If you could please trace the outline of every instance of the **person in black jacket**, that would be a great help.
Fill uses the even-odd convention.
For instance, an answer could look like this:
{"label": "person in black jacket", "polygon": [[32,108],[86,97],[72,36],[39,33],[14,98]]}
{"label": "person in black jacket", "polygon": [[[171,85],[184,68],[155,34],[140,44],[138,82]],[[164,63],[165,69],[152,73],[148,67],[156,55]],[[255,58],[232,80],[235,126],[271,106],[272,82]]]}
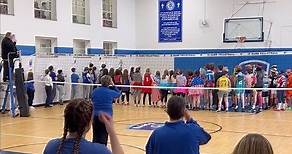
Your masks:
{"label": "person in black jacket", "polygon": [[11,32],[7,32],[4,39],[3,39],[1,43],[1,47],[2,53],[1,54],[3,61],[4,59],[3,66],[4,70],[3,71],[3,81],[6,82],[8,80],[9,76],[8,60],[8,56],[9,52],[10,54],[9,60],[12,68],[14,67],[13,63],[13,59],[18,57],[16,46],[16,43],[12,42],[13,36]]}

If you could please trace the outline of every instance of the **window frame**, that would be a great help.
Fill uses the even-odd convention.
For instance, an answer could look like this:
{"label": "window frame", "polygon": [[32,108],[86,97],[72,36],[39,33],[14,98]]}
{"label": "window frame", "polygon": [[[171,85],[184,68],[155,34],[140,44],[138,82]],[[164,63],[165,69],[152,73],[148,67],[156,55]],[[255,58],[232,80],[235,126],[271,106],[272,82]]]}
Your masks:
{"label": "window frame", "polygon": [[[7,0],[6,2],[8,3],[2,2],[0,0],[0,15],[10,15],[14,16],[14,0]],[[1,10],[2,6],[6,6],[7,12],[8,13],[2,13],[2,8]],[[9,7],[10,6],[12,7]]]}
{"label": "window frame", "polygon": [[[35,39],[36,52],[36,56],[50,56],[55,54],[54,51],[57,46],[56,42],[53,41],[57,41],[57,38],[52,37],[48,37],[36,36]],[[45,44],[41,44],[44,42],[46,42],[44,41],[48,41],[51,43],[44,45],[46,46],[41,46]],[[50,52],[43,52],[43,50],[47,50]],[[39,44],[36,43],[39,42]]]}
{"label": "window frame", "polygon": [[[46,0],[44,1],[40,4],[37,3],[38,5],[36,8],[36,2],[40,2],[38,0],[34,0],[33,6],[34,10],[34,18],[37,19],[48,20],[53,21],[57,21],[57,10],[56,6],[57,1],[55,0]],[[49,9],[41,8],[42,7],[42,3],[43,3],[46,2],[48,6],[46,7]],[[39,16],[37,16],[37,12],[39,12]],[[47,17],[47,13],[48,15],[49,13],[49,17]],[[42,15],[46,16],[46,17],[42,17]],[[43,11],[43,15],[42,13]]]}
{"label": "window frame", "polygon": [[[89,25],[90,25],[90,20],[87,19],[90,19],[90,13],[89,11],[89,15],[88,17],[87,13],[89,10],[88,6],[89,0],[73,0],[71,1],[72,7],[72,23],[78,24]],[[84,18],[81,20],[85,22],[79,22],[80,18]],[[80,13],[78,15],[78,12],[84,12],[84,14]]]}
{"label": "window frame", "polygon": [[[103,27],[112,28],[117,28],[117,4],[117,0],[102,0],[102,25]],[[107,22],[111,23],[108,25],[105,23]],[[116,6],[114,6],[115,4]]]}
{"label": "window frame", "polygon": [[106,55],[114,55],[115,54],[114,51],[117,47],[117,42],[111,41],[103,41],[103,54]]}
{"label": "window frame", "polygon": [[[90,40],[78,39],[73,39],[73,55],[76,56],[84,56],[88,54],[87,52],[90,42]],[[83,44],[84,42],[84,48],[80,48],[76,48],[76,44],[80,44],[81,43]],[[83,51],[85,52],[79,53],[80,50],[78,49],[81,49]]]}

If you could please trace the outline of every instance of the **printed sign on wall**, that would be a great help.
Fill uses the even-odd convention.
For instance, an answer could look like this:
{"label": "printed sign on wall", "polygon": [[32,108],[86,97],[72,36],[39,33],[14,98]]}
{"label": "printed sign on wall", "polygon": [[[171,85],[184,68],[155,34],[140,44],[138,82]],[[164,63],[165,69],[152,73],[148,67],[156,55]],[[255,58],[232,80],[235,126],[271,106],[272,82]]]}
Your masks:
{"label": "printed sign on wall", "polygon": [[159,42],[181,42],[182,40],[182,0],[159,0]]}

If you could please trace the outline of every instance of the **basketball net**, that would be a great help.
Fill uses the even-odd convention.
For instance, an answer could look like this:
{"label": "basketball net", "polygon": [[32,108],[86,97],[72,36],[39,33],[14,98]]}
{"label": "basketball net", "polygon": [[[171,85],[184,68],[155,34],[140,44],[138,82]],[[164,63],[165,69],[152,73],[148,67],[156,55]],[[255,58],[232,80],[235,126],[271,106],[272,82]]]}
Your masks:
{"label": "basketball net", "polygon": [[238,36],[237,38],[236,36],[237,43],[235,47],[236,48],[244,48],[245,46],[245,44],[244,44],[246,40],[246,37],[244,36]]}

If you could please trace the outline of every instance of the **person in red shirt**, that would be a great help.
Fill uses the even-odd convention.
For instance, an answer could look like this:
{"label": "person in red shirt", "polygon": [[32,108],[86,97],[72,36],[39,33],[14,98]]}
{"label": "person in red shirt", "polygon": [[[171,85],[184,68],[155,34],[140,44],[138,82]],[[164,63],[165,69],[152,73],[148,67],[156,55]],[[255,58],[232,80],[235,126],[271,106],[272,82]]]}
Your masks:
{"label": "person in red shirt", "polygon": [[[153,84],[153,80],[151,76],[151,73],[149,68],[147,68],[146,71],[145,75],[144,73],[143,86],[152,86]],[[148,95],[149,102],[149,106],[151,106],[151,97],[152,89],[150,88],[143,88],[143,92],[144,94],[143,99],[143,103],[144,107],[145,105],[146,96]]]}

